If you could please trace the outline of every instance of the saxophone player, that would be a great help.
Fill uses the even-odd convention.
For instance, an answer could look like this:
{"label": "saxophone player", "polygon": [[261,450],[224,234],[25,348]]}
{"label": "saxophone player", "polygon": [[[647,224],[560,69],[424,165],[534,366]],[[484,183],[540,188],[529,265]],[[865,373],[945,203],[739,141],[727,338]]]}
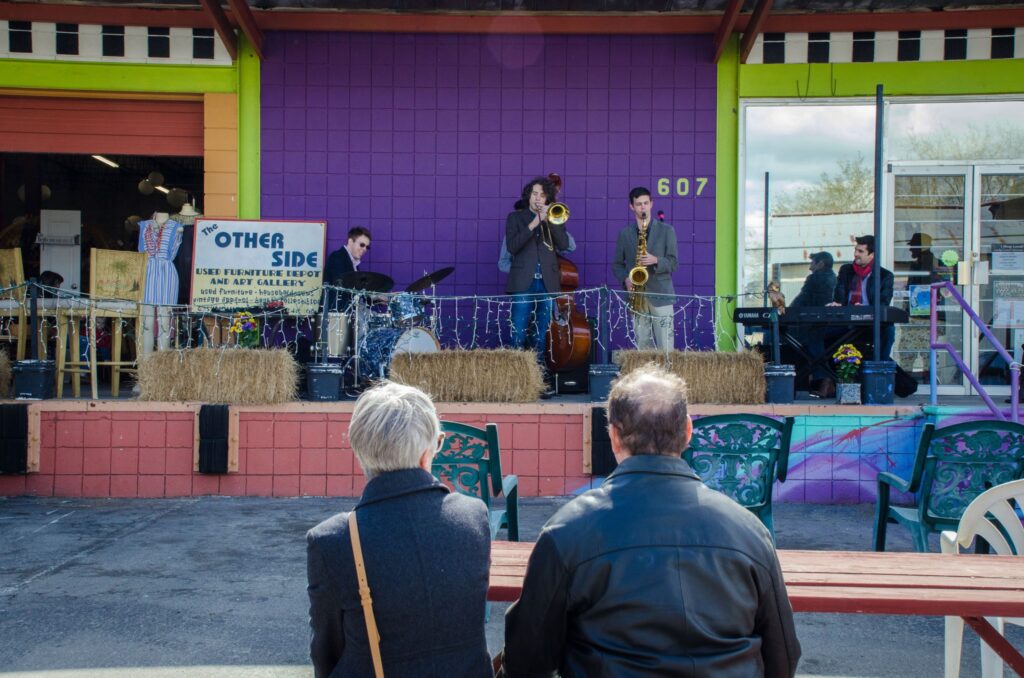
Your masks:
{"label": "saxophone player", "polygon": [[[675,232],[672,226],[652,217],[653,203],[650,191],[644,187],[635,187],[629,193],[630,206],[635,222],[621,229],[618,235],[612,269],[615,279],[624,282],[625,289],[631,293],[631,309],[633,317],[635,338],[638,349],[657,348],[667,352],[674,348],[673,304],[674,290],[672,275],[678,264],[678,252]],[[633,283],[646,277],[641,286]]]}

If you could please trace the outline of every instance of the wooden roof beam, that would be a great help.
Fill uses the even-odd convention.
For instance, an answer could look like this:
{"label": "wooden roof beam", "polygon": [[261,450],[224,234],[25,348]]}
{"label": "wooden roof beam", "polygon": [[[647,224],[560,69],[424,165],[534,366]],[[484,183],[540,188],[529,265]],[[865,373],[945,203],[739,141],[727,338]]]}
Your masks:
{"label": "wooden roof beam", "polygon": [[754,45],[756,39],[763,29],[764,25],[773,3],[773,0],[759,0],[748,23],[741,42],[740,63],[746,63],[747,58]]}
{"label": "wooden roof beam", "polygon": [[721,21],[714,37],[714,50],[713,63],[717,64],[732,33],[735,27],[737,19],[743,4],[743,0],[730,0],[729,4],[724,11]]}
{"label": "wooden roof beam", "polygon": [[214,29],[224,45],[233,62],[236,60],[238,51],[236,35],[227,17],[219,3],[219,0],[200,0],[205,14],[207,14],[213,23]]}
{"label": "wooden roof beam", "polygon": [[262,49],[263,37],[262,33],[246,1],[247,0],[228,0],[231,9],[243,32],[260,60],[263,61],[263,51]]}

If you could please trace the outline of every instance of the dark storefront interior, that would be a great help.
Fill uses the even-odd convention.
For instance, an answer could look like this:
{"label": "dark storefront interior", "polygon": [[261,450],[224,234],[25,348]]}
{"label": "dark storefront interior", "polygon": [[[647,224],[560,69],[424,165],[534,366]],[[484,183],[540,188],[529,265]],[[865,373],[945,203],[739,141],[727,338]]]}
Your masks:
{"label": "dark storefront interior", "polygon": [[90,249],[94,247],[121,250],[137,250],[139,234],[138,222],[151,217],[155,211],[176,214],[185,201],[194,202],[197,210],[202,211],[203,179],[203,157],[149,157],[145,156],[2,153],[0,157],[0,248],[21,247],[26,278],[36,277],[40,272],[40,245],[36,243],[40,228],[40,210],[76,210],[81,212],[81,290],[88,293]]}

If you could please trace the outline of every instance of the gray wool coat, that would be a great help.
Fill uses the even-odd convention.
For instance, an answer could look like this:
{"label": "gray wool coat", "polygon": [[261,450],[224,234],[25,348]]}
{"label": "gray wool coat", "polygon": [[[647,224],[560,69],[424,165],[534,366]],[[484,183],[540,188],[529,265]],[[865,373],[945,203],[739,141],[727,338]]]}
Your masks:
{"label": "gray wool coat", "polygon": [[[481,500],[453,493],[422,468],[383,473],[369,481],[356,508],[363,555],[378,628],[384,673],[389,677],[492,677],[484,629],[485,600],[489,581],[490,540],[487,509]],[[308,595],[310,600],[311,658],[317,678],[357,678],[374,676],[347,523],[348,513],[338,513],[307,532]]]}
{"label": "gray wool coat", "polygon": [[[653,221],[648,225],[647,244],[647,251],[658,258],[658,263],[647,267],[649,276],[645,291],[649,293],[674,294],[672,274],[678,266],[678,251],[675,231],[672,226],[660,221]],[[635,223],[619,230],[612,267],[612,271],[616,281],[623,285],[629,271],[635,266],[638,243],[638,230]],[[674,296],[652,296],[648,298],[652,306],[666,306],[673,304]]]}

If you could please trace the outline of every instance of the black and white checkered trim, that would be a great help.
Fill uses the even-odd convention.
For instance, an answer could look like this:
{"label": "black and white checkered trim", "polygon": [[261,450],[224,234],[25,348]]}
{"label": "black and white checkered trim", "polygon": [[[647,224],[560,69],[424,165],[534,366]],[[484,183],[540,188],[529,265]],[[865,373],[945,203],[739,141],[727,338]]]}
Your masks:
{"label": "black and white checkered trim", "polygon": [[746,63],[751,64],[794,63],[830,63],[977,60],[1024,58],[1024,28],[1004,28],[903,31],[808,33],[765,33],[758,37]]}

